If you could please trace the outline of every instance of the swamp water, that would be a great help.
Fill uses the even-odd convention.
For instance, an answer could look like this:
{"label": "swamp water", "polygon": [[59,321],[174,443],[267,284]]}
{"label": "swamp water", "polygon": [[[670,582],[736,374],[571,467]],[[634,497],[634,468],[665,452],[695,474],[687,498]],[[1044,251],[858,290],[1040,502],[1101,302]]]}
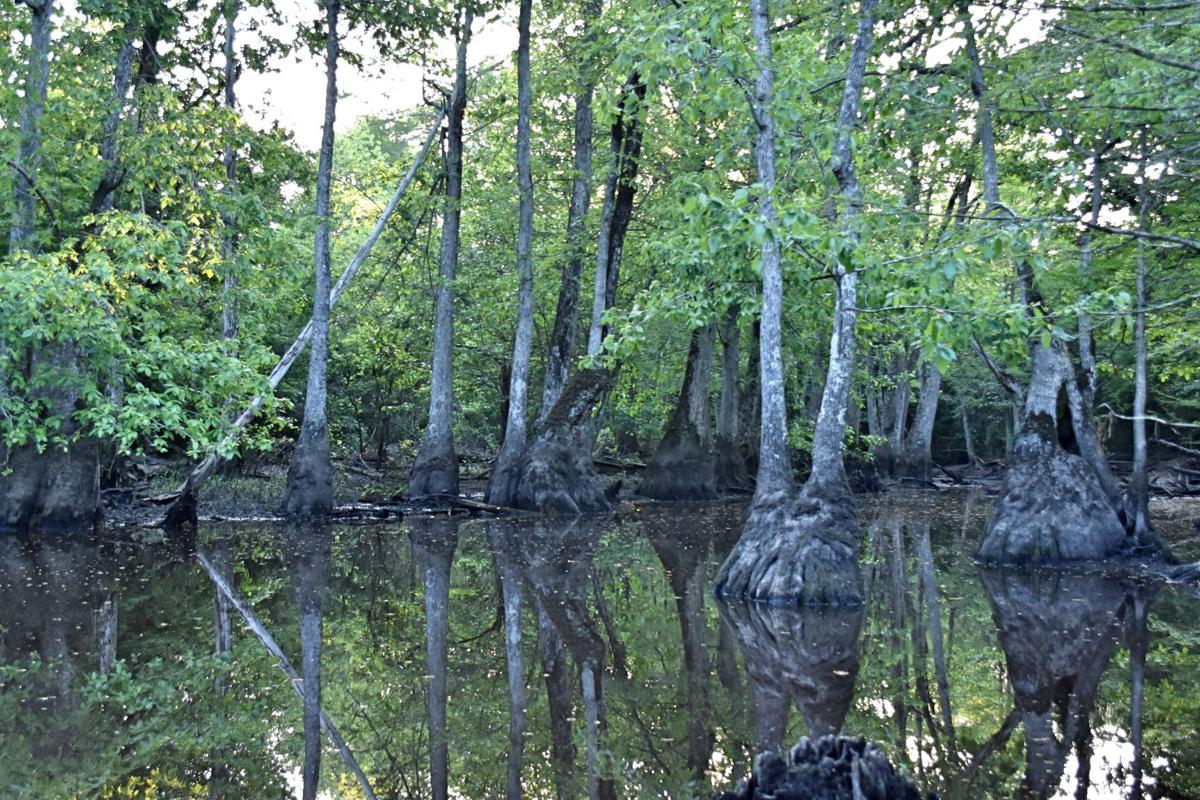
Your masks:
{"label": "swamp water", "polygon": [[[1197,797],[1200,785],[1200,599],[1096,575],[980,570],[971,560],[991,504],[983,495],[949,493],[862,499],[864,608],[798,609],[720,604],[709,594],[713,573],[740,533],[744,506],[627,507],[618,515],[570,521],[418,519],[383,525],[299,529],[280,526],[203,526],[197,542],[0,541],[0,797],[298,797],[305,756],[301,695],[230,605],[221,602],[200,560],[227,577],[298,671],[321,669],[322,704],[380,798],[431,798],[444,781],[450,797],[500,798],[520,786],[526,796],[704,797],[744,776],[757,749],[789,745],[802,735],[838,730],[872,739],[923,789],[947,797]],[[356,778],[322,736],[321,797],[362,797]],[[510,662],[522,677],[509,685]],[[511,738],[525,745],[518,762]]]}

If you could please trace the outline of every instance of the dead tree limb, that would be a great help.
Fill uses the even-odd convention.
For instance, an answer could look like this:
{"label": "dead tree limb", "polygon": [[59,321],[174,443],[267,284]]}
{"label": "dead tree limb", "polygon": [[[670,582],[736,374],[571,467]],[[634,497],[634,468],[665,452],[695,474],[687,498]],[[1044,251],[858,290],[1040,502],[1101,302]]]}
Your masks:
{"label": "dead tree limb", "polygon": [[[371,233],[360,247],[332,289],[330,303],[334,307],[350,282],[362,267],[400,201],[406,193],[423,163],[436,138],[446,113],[442,110],[430,128],[422,146],[412,164],[378,219]],[[189,501],[197,486],[214,472],[223,459],[220,452],[235,442],[265,401],[265,393],[255,396],[236,419],[218,447],[196,466],[178,490],[176,502],[167,513],[167,521],[173,521],[175,508]],[[277,388],[306,347],[313,333],[313,325],[310,319],[294,342],[280,358],[268,377],[270,390]]]}

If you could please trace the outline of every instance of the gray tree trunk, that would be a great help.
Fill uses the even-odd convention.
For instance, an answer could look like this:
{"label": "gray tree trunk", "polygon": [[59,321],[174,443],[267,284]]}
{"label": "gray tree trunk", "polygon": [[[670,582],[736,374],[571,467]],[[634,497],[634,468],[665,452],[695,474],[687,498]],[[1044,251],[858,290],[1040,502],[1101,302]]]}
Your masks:
{"label": "gray tree trunk", "polygon": [[[1139,544],[1150,537],[1152,529],[1149,514],[1149,489],[1146,414],[1148,390],[1146,324],[1146,309],[1148,300],[1146,255],[1143,239],[1137,241],[1135,328],[1135,374],[1132,428],[1133,434],[1133,455],[1132,472],[1125,502],[1128,526]],[[1143,131],[1138,170],[1140,180],[1138,217],[1140,230],[1147,230],[1146,219],[1150,201],[1145,172],[1145,135]]]}
{"label": "gray tree trunk", "polygon": [[611,132],[611,157],[602,210],[598,243],[592,317],[589,330],[587,353],[592,357],[599,355],[607,328],[603,321],[604,313],[614,305],[625,238],[632,216],[637,174],[639,169],[642,138],[642,106],[647,88],[636,69],[625,82],[618,105],[618,113]]}
{"label": "gray tree trunk", "polygon": [[329,326],[331,305],[330,202],[337,96],[337,64],[339,57],[338,20],[341,0],[325,0],[323,7],[326,25],[326,89],[322,139],[318,166],[315,213],[317,222],[314,244],[315,277],[312,321],[313,325],[303,422],[288,474],[287,487],[281,509],[287,516],[315,516],[329,513],[333,508],[333,484],[327,411],[327,371],[329,351]]}
{"label": "gray tree trunk", "polygon": [[932,482],[931,446],[934,424],[936,419],[942,376],[935,363],[930,362],[926,364],[918,397],[918,402],[912,425],[905,439],[904,450],[902,458],[902,471],[905,476],[926,483]]}
{"label": "gray tree trunk", "polygon": [[[1031,345],[1031,371],[1020,424],[1012,450],[1002,492],[977,555],[984,561],[1012,563],[1039,563],[1104,558],[1119,552],[1125,543],[1124,529],[1117,515],[1112,477],[1088,418],[1069,357],[1060,343],[1053,340],[1048,348],[1037,341]],[[964,10],[960,15],[963,21],[967,55],[970,61],[972,92],[979,106],[978,129],[982,152],[984,183],[983,193],[988,213],[1004,224],[1014,216],[1001,202],[992,121],[993,109],[986,85],[970,13]],[[1057,441],[1057,409],[1059,394],[1065,386],[1081,457],[1068,454]],[[1030,264],[1020,263],[1017,272],[1028,314],[1043,305]],[[1020,389],[1008,387],[1015,397]]]}
{"label": "gray tree trunk", "polygon": [[[236,251],[237,223],[231,207],[223,219],[222,247],[225,266],[222,300],[222,338],[230,343],[238,335],[238,276],[236,266]],[[224,10],[225,28],[224,51],[224,105],[232,113],[236,108],[236,92],[237,68],[235,47],[236,21],[239,8],[237,0],[225,0]],[[226,143],[223,160],[226,176],[225,193],[232,207],[236,184],[236,155],[232,143]]]}
{"label": "gray tree trunk", "polygon": [[531,107],[529,34],[532,0],[520,0],[519,20],[518,69],[518,115],[516,141],[516,167],[520,198],[517,244],[517,261],[519,281],[517,326],[515,336],[508,397],[508,412],[503,442],[486,490],[487,502],[504,506],[513,505],[520,476],[520,459],[525,449],[529,366],[532,348],[534,303],[533,290],[532,245],[534,221],[534,200],[530,156],[530,127]]}
{"label": "gray tree trunk", "polygon": [[646,468],[638,493],[658,500],[712,500],[717,494],[712,449],[711,416],[709,388],[716,326],[710,323],[692,331],[684,378],[676,405],[666,426],[661,442]]}
{"label": "gray tree trunk", "polygon": [[[789,491],[793,485],[787,435],[785,384],[781,339],[783,284],[779,247],[773,231],[769,230],[760,247],[760,259],[762,267],[762,303],[760,315],[759,380],[761,411],[759,450],[755,497],[756,503]],[[758,200],[759,216],[768,229],[773,229],[777,219],[774,197],[776,178],[775,132],[772,105],[774,101],[774,69],[770,37],[771,17],[768,0],[751,0],[751,24],[758,70],[751,110],[756,128],[754,148],[758,183],[761,188]]]}
{"label": "gray tree trunk", "polygon": [[[814,438],[812,472],[801,493],[792,497],[790,472],[786,460],[786,430],[782,362],[778,327],[783,286],[776,246],[763,241],[764,290],[762,358],[763,416],[758,485],[743,535],[718,572],[715,591],[722,596],[814,605],[860,603],[862,596],[857,558],[860,533],[841,454],[854,358],[857,273],[839,261],[835,269],[837,295],[828,371]],[[852,263],[856,237],[853,226],[860,197],[854,166],[851,133],[857,118],[867,60],[873,40],[876,0],[864,0],[851,53],[837,125],[832,164],[841,194],[840,229],[849,249],[846,260]],[[761,74],[753,106],[762,142],[765,116],[761,116],[770,99],[770,19],[765,0],[752,0],[752,21]],[[759,173],[766,197],[772,185]],[[773,178],[773,158],[767,170]]]}
{"label": "gray tree trunk", "polygon": [[[13,447],[6,452],[9,474],[0,476],[0,531],[81,531],[95,526],[101,520],[98,447],[94,440],[83,435],[74,417],[80,394],[69,382],[51,389],[43,399],[60,423],[59,434],[67,444],[52,443],[40,454],[33,443]],[[54,5],[53,0],[26,0],[31,14],[30,45],[13,178],[13,217],[9,240],[9,254],[33,250],[37,219],[37,177],[42,144],[41,122],[47,98]],[[50,371],[69,376],[78,370],[79,352],[73,344],[61,341],[47,349],[30,352],[28,362],[32,371]],[[9,376],[0,376],[8,388]]]}
{"label": "gray tree trunk", "polygon": [[[595,367],[575,372],[546,416],[521,460],[515,505],[523,509],[575,514],[608,510],[612,505],[591,462],[597,415],[615,382],[620,367]],[[596,269],[605,275],[603,291],[598,286],[596,299],[604,308],[593,316],[594,349],[589,339],[589,354],[596,355],[603,336],[602,315],[615,301],[623,244],[632,216],[642,139],[642,104],[647,88],[635,70],[624,86],[612,130],[613,163],[610,172],[611,199],[606,198],[606,209],[601,226],[601,246]]]}
{"label": "gray tree trunk", "polygon": [[[594,83],[586,66],[580,73],[581,84],[575,98],[572,190],[567,219],[567,251],[563,266],[554,326],[551,336],[541,403],[536,425],[541,425],[560,396],[567,382],[579,326],[580,285],[586,248],[585,224],[591,197],[593,138],[593,122],[592,103]],[[600,15],[601,5],[598,0],[582,0],[584,46],[589,48],[595,39],[594,20]]]}
{"label": "gray tree trunk", "polygon": [[474,13],[469,5],[464,8],[457,49],[455,82],[448,115],[449,124],[446,161],[446,186],[437,295],[428,421],[421,448],[412,469],[407,492],[410,497],[458,493],[459,471],[453,440],[452,352],[453,348],[453,295],[459,252],[459,236],[462,188],[463,122],[466,107],[467,53]]}
{"label": "gray tree trunk", "polygon": [[120,121],[125,109],[126,96],[132,82],[132,71],[135,46],[136,22],[130,21],[125,25],[114,71],[112,99],[102,127],[100,156],[106,165],[105,173],[93,194],[90,210],[94,214],[101,214],[113,208],[115,193],[125,174],[119,165],[118,152],[118,137]]}
{"label": "gray tree trunk", "polygon": [[9,253],[15,253],[21,250],[29,250],[36,230],[37,204],[37,181],[42,140],[40,122],[45,110],[49,79],[50,52],[53,23],[54,0],[24,0],[30,11],[30,49],[24,85],[24,98],[20,108],[18,143],[12,178],[13,204],[14,208],[9,240]]}
{"label": "gray tree trunk", "polygon": [[[520,544],[514,540],[515,529],[501,523],[487,527],[487,534],[500,584],[503,606],[507,682],[509,691],[509,736],[506,790],[507,800],[518,800],[523,795],[521,778],[526,724],[526,690],[522,636],[523,578],[520,560]],[[521,0],[523,6],[532,0]]]}
{"label": "gray tree trunk", "polygon": [[740,327],[739,322],[740,308],[736,303],[729,307],[720,325],[720,336],[722,344],[722,366],[714,460],[717,489],[725,491],[743,491],[752,486],[743,451],[740,427]]}

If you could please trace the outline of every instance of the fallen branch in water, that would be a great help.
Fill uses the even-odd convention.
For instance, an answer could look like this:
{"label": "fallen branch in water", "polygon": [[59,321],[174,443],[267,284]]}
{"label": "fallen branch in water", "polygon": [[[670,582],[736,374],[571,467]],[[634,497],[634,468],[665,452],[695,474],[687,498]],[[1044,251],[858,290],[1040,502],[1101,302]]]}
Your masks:
{"label": "fallen branch in water", "polygon": [[[222,594],[226,597],[264,647],[277,661],[278,665],[288,678],[293,689],[299,697],[303,698],[303,679],[266,628],[250,608],[199,547],[196,552],[196,559]],[[367,798],[377,800],[368,779],[333,723],[322,709],[320,713],[320,722],[328,737],[346,765],[356,777]]]}

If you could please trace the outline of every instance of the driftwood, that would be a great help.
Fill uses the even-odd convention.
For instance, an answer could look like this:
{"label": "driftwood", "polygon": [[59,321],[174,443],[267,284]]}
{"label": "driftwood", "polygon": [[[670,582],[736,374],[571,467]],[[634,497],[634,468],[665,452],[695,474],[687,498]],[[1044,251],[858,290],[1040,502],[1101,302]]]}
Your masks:
{"label": "driftwood", "polygon": [[[239,613],[251,631],[270,654],[276,658],[279,667],[289,679],[290,684],[297,695],[303,699],[303,680],[284,652],[249,606],[215,567],[201,549],[196,550],[196,559],[219,590]],[[356,777],[367,798],[378,800],[366,776],[334,724],[322,710],[319,722],[346,765]]]}
{"label": "driftwood", "polygon": [[[335,306],[348,285],[362,267],[401,199],[407,192],[433,144],[445,115],[442,110],[431,127],[415,159],[378,219],[371,233],[359,248],[333,288],[330,299],[331,310]],[[167,513],[167,524],[180,521],[176,506],[186,505],[198,485],[211,476],[223,459],[220,450],[233,445],[265,401],[265,393],[255,396],[235,420],[219,446],[195,467],[176,493],[175,504]],[[306,347],[313,334],[313,324],[311,318],[292,344],[280,358],[268,377],[270,390],[277,388]]]}

